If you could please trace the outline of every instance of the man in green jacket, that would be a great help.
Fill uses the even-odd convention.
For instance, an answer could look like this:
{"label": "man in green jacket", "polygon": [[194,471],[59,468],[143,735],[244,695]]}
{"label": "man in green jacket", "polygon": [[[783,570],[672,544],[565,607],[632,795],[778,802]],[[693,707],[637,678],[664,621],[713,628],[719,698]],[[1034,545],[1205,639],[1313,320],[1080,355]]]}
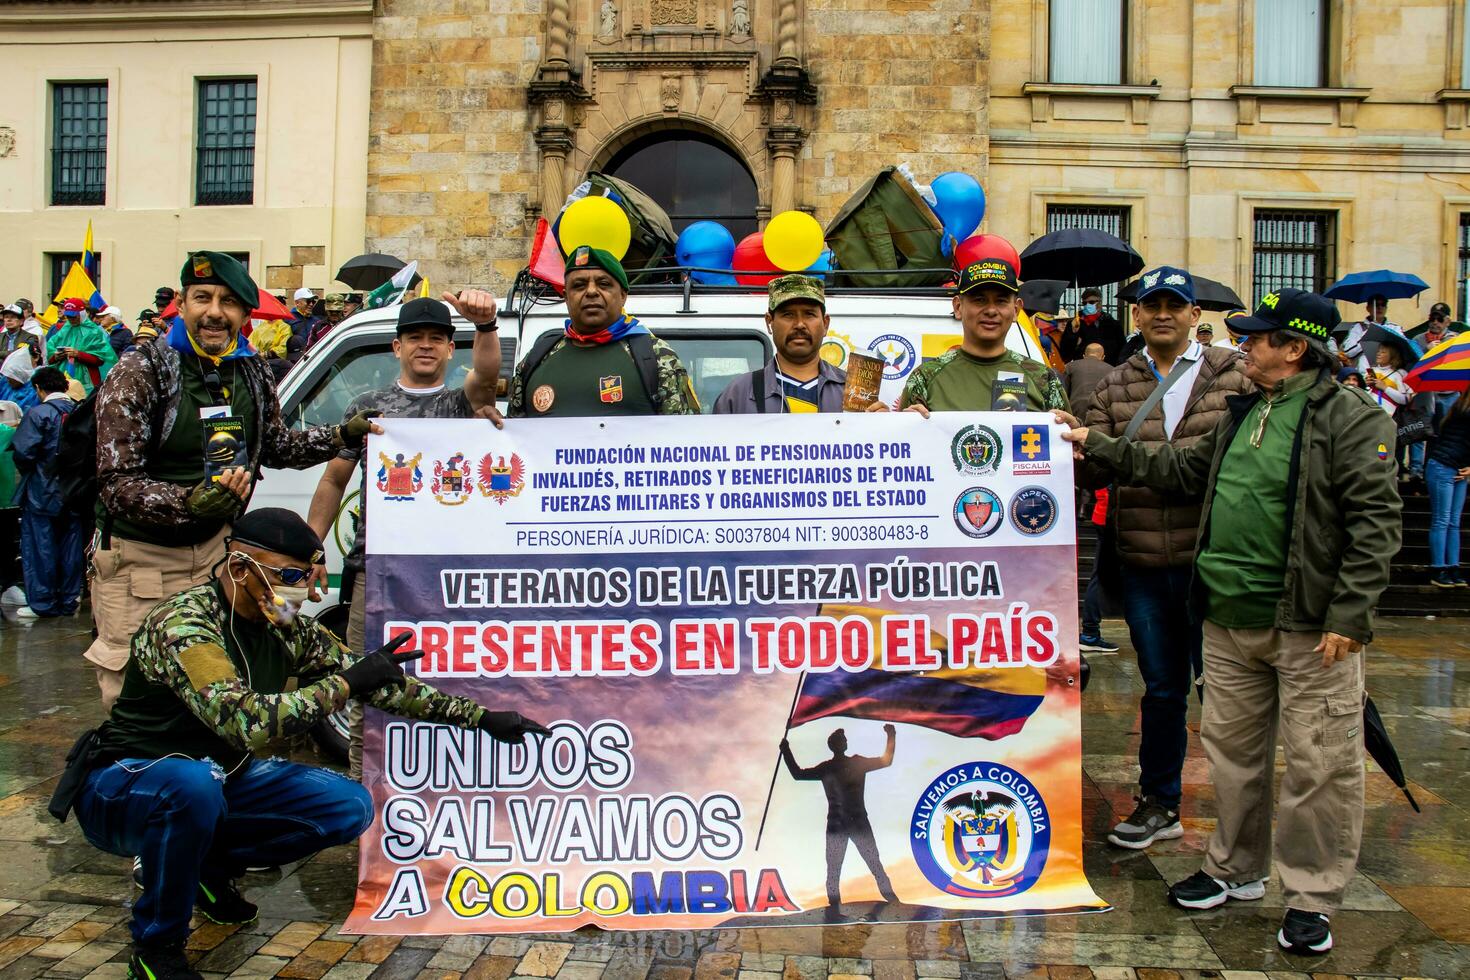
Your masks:
{"label": "man in green jacket", "polygon": [[1190,602],[1203,623],[1205,696],[1201,734],[1214,784],[1219,818],[1200,871],[1169,889],[1172,902],[1186,909],[1210,909],[1231,900],[1261,899],[1270,869],[1275,734],[1283,739],[1287,768],[1281,789],[1275,856],[1288,909],[1277,938],[1283,949],[1302,954],[1323,954],[1333,946],[1328,917],[1339,906],[1356,864],[1362,831],[1364,775],[1362,720],[1365,645],[1371,640],[1373,613],[1401,540],[1401,503],[1395,484],[1393,421],[1362,391],[1337,384],[1326,342],[1340,320],[1333,303],[1316,294],[1286,288],[1264,297],[1254,316],[1233,318],[1231,329],[1244,335],[1245,370],[1258,392],[1228,399],[1229,411],[1214,430],[1190,447],[1145,446],[1080,427],[1065,434],[1089,461],[1111,467],[1121,481],[1204,498]]}

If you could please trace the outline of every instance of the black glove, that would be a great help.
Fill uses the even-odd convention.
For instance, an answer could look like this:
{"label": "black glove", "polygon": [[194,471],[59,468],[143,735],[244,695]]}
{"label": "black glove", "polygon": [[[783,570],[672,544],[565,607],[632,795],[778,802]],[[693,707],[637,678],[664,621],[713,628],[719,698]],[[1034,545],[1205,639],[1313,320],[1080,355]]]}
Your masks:
{"label": "black glove", "polygon": [[426,653],[421,650],[412,650],[401,653],[395,652],[413,636],[409,633],[404,633],[352,664],[341,672],[340,676],[348,682],[351,695],[356,698],[389,685],[402,685],[406,677],[402,665],[423,657]]}
{"label": "black glove", "polygon": [[552,734],[545,726],[526,718],[514,711],[497,711],[483,710],[476,727],[498,741],[510,744],[521,744],[526,734],[534,734],[548,736]]}
{"label": "black glove", "polygon": [[338,435],[344,447],[356,450],[362,448],[371,427],[371,419],[382,416],[382,412],[377,410],[369,410],[356,414],[338,427]]}

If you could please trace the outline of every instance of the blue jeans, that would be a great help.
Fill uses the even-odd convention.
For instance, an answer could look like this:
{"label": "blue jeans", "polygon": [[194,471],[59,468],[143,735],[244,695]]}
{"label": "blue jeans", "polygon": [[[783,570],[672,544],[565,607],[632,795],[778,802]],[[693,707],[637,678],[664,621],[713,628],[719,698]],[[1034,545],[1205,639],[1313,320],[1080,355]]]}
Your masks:
{"label": "blue jeans", "polygon": [[1182,770],[1187,748],[1186,718],[1193,674],[1202,673],[1202,627],[1189,618],[1189,589],[1192,567],[1161,569],[1127,567],[1124,577],[1124,613],[1146,691],[1141,699],[1140,786],[1143,795],[1156,797],[1159,803],[1176,809],[1182,796]]}
{"label": "blue jeans", "polygon": [[1461,515],[1466,501],[1467,480],[1456,478],[1456,470],[1431,458],[1426,465],[1426,479],[1431,508],[1431,518],[1428,536],[1431,568],[1453,568],[1459,565]]}
{"label": "blue jeans", "polygon": [[162,945],[182,942],[188,935],[198,881],[237,877],[250,865],[276,865],[299,860],[327,847],[355,840],[372,822],[371,798],[363,786],[327,770],[276,760],[252,762],[229,780],[213,762],[179,758],[122,760],[91,772],[75,800],[75,813],[85,836],[95,847],[120,856],[141,856],[144,890],[134,906],[131,928],[136,944]]}

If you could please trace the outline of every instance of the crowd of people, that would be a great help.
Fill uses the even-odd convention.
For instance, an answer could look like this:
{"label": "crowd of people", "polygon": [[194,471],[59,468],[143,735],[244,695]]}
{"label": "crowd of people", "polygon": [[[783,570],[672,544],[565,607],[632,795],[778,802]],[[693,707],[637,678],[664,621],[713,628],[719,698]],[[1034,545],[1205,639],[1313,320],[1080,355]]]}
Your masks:
{"label": "crowd of people", "polygon": [[[364,629],[364,523],[346,560],[351,615],[344,644],[299,610],[327,584],[323,545],[347,488],[366,479],[364,444],[380,417],[503,419],[495,399],[501,356],[494,295],[472,288],[397,307],[395,385],[355,397],[340,424],[294,429],[283,426],[274,383],[298,356],[353,311],[353,297],[297,291],[291,318],[249,326],[261,296],[243,267],[229,255],[202,250],[185,259],[178,289],[164,286],[131,330],[116,310],[67,301],[55,329],[33,329],[29,303],[6,308],[3,370],[17,408],[10,454],[20,474],[20,532],[30,617],[72,615],[87,580],[96,638],[87,650],[108,720],[78,740],[52,806],[58,817],[73,812],[93,845],[132,858],[144,893],[133,908],[134,972],[159,979],[197,977],[182,953],[194,909],[219,923],[250,922],[257,912],[232,883],[249,865],[281,863],[357,837],[372,819],[361,773],[361,710],[356,708],[349,777],[253,755],[273,739],[298,734],[352,703],[481,731],[509,743],[546,730],[515,712],[440,694],[402,670],[419,653],[388,644],[370,652]],[[1199,872],[1170,888],[1170,900],[1186,910],[1261,898],[1274,855],[1288,909],[1276,938],[1289,951],[1320,954],[1332,946],[1330,922],[1356,865],[1363,810],[1363,657],[1401,531],[1393,414],[1406,403],[1392,361],[1365,368],[1331,300],[1285,288],[1227,322],[1230,341],[1204,329],[1189,270],[1162,266],[1142,276],[1129,337],[1093,291],[1049,332],[1062,369],[1012,352],[1006,337],[1022,314],[1043,312],[1005,259],[981,259],[960,270],[951,299],[962,343],[913,370],[895,406],[875,402],[868,411],[1051,411],[1076,451],[1078,486],[1093,493],[1102,544],[1083,612],[1083,649],[1117,649],[1101,637],[1102,606],[1110,595],[1121,603],[1144,682],[1137,807],[1107,837],[1129,850],[1179,835],[1189,693],[1204,694],[1203,738],[1220,815]],[[701,408],[678,355],[626,310],[630,280],[612,254],[582,246],[566,260],[566,328],[533,344],[512,375],[506,418],[697,414]],[[787,274],[768,284],[766,322],[774,344],[772,361],[734,380],[712,408],[723,415],[842,411],[845,374],[819,357],[830,320],[821,279]],[[1431,494],[1442,476],[1463,506],[1470,418],[1463,396],[1445,400],[1438,437],[1423,456]],[[327,463],[308,513],[246,508],[261,467],[304,468]],[[244,459],[214,472],[202,452],[205,435],[223,424],[239,434]],[[453,312],[473,326],[471,370],[458,388],[445,385],[456,340]],[[72,413],[88,413],[96,436],[71,460]],[[1276,734],[1288,760],[1278,808],[1272,805]],[[1442,568],[1457,564],[1458,529],[1444,525]],[[1432,338],[1451,329],[1438,305],[1423,329]],[[616,400],[598,396],[610,376],[626,379]],[[279,814],[308,818],[283,831]]]}

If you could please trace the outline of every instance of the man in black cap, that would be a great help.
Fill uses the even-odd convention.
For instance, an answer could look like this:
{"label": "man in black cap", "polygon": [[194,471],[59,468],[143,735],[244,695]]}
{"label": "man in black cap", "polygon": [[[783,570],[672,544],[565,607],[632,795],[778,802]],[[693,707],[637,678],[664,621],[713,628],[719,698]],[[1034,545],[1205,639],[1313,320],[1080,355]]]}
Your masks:
{"label": "man in black cap", "polygon": [[[962,326],[962,344],[916,368],[909,377],[898,406],[925,415],[932,411],[978,411],[1003,410],[1002,404],[1014,404],[1014,410],[1039,411],[1069,407],[1061,381],[1048,366],[1007,349],[1006,336],[1017,316],[1019,285],[1013,265],[1002,259],[985,259],[970,264],[961,272],[952,307]],[[869,411],[883,411],[887,408],[880,400],[869,407]]]}
{"label": "man in black cap", "polygon": [[1373,613],[1400,543],[1402,503],[1395,483],[1394,424],[1366,392],[1336,383],[1336,363],[1326,344],[1340,318],[1333,303],[1317,294],[1284,288],[1265,296],[1253,316],[1230,319],[1231,330],[1244,335],[1245,372],[1257,391],[1228,399],[1228,410],[1214,429],[1191,446],[1145,445],[1079,426],[1064,435],[1090,463],[1110,468],[1119,480],[1203,500],[1190,597],[1193,614],[1203,620],[1205,695],[1201,737],[1211,769],[1218,819],[1200,871],[1170,888],[1171,901],[1187,909],[1210,909],[1231,900],[1258,900],[1270,871],[1276,736],[1284,742],[1286,766],[1275,830],[1275,861],[1288,908],[1277,937],[1280,947],[1301,954],[1322,954],[1333,946],[1329,922],[1354,872],[1362,831],[1364,779],[1363,707],[1365,646],[1372,638]]}
{"label": "man in black cap", "polygon": [[[345,447],[360,447],[374,426],[364,414],[340,424],[296,431],[283,424],[270,372],[240,333],[258,303],[258,290],[239,261],[224,253],[203,251],[190,254],[181,271],[180,317],[158,342],[141,344],[121,358],[102,385],[96,401],[97,534],[92,561],[92,606],[97,636],[85,655],[96,666],[104,707],[110,707],[121,685],[131,639],[148,610],[162,597],[203,582],[222,554],[230,523],[244,511],[261,467],[304,469],[328,460]],[[247,447],[248,466],[206,476],[204,448],[206,418],[212,428],[231,427]]]}
{"label": "man in black cap", "polygon": [[506,415],[511,418],[664,415],[699,414],[700,408],[688,375],[672,348],[652,335],[637,319],[624,312],[630,281],[617,258],[604,250],[581,246],[573,250],[566,265],[565,298],[569,316],[562,334],[548,333],[539,338],[517,368],[511,384]]}
{"label": "man in black cap", "polygon": [[[468,418],[480,415],[502,425],[496,401],[502,352],[496,325],[496,300],[487,290],[467,289],[457,294],[443,293],[443,302],[426,297],[411,300],[400,307],[393,351],[400,364],[400,377],[393,386],[359,395],[346,408],[345,419],[369,412],[392,418]],[[360,467],[359,485],[366,487],[367,471],[363,447],[344,448],[328,464],[312,500],[307,521],[319,537],[326,538],[339,516],[346,487]],[[364,642],[365,588],[365,515],[357,514],[353,547],[345,558],[343,586],[350,603],[346,639],[351,649],[361,649]],[[455,348],[450,306],[473,325],[472,368],[461,386],[448,387],[445,380]],[[362,707],[355,701],[350,708],[350,775],[361,778]]]}
{"label": "man in black cap", "polygon": [[135,636],[121,695],[102,727],[82,738],[51,809],[62,820],[71,808],[89,841],[112,854],[139,857],[143,892],[132,908],[130,976],[142,980],[195,980],[200,977],[183,956],[193,910],[225,926],[250,923],[258,913],[232,883],[250,866],[284,864],[357,838],[372,821],[371,797],[360,785],[326,769],[258,757],[275,740],[301,734],[354,697],[396,715],[477,730],[502,743],[521,744],[526,736],[550,731],[512,711],[489,711],[469,699],[443,694],[405,673],[404,666],[424,653],[401,650],[407,634],[358,659],[312,618],[298,612],[323,551],[321,541],[297,514],[267,507],[238,519],[207,582],[169,597],[150,612]]}

